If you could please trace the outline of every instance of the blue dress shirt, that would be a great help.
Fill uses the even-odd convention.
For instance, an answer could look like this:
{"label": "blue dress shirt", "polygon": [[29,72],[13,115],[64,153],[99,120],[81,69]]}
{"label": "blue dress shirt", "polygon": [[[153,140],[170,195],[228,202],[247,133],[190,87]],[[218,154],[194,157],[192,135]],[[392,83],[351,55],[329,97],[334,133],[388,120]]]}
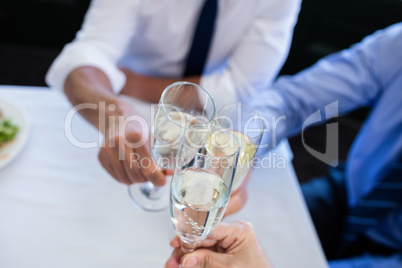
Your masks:
{"label": "blue dress shirt", "polygon": [[[260,111],[266,118],[286,116],[286,120],[281,120],[277,125],[275,131],[271,130],[264,138],[264,143],[270,145],[272,135],[276,135],[277,140],[300,132],[306,119],[317,111],[338,100],[338,111],[332,109],[326,109],[328,119],[333,115],[342,114],[363,106],[370,107],[371,111],[354,142],[347,159],[346,166],[346,178],[349,206],[353,207],[357,200],[373,189],[375,185],[387,172],[390,163],[398,158],[398,152],[402,152],[402,23],[397,23],[383,30],[378,31],[350,48],[326,57],[313,66],[293,76],[282,76],[271,88],[252,100],[249,105]],[[381,229],[371,231],[371,237],[379,243],[392,247],[402,252],[402,210],[398,210],[386,220]],[[359,258],[331,263],[331,267],[402,267],[402,256],[398,254],[390,258],[383,258],[366,255]]]}

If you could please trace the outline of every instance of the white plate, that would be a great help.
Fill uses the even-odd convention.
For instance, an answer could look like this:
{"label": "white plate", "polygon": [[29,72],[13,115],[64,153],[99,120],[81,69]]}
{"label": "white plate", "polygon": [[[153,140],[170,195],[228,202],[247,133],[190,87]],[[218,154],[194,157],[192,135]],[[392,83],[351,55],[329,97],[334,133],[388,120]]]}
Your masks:
{"label": "white plate", "polygon": [[4,118],[8,118],[12,120],[13,124],[17,125],[19,128],[17,135],[14,140],[0,148],[0,170],[4,167],[17,157],[24,147],[25,143],[26,144],[29,132],[29,126],[27,118],[26,113],[14,103],[9,100],[3,99],[5,98],[0,98],[0,109]]}

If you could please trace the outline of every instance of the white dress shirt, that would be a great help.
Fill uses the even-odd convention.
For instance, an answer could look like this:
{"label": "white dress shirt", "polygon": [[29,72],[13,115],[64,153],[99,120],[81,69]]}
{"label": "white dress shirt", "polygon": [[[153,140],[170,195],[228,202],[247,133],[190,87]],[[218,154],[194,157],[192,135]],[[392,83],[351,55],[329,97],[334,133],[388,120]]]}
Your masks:
{"label": "white dress shirt", "polygon": [[[47,83],[53,87],[62,89],[66,78],[71,71],[82,66],[92,66],[101,69],[108,77],[115,92],[118,93],[125,84],[125,76],[117,67],[124,66],[135,72],[151,76],[166,77],[180,77],[184,70],[185,60],[190,47],[195,26],[203,1],[190,0],[160,0],[156,1],[138,0],[93,0],[84,21],[82,28],[78,33],[74,41],[66,46],[52,65],[46,77]],[[301,0],[219,0],[218,18],[216,22],[216,27],[204,74],[201,79],[201,85],[211,92],[216,102],[217,107],[225,103],[246,100],[261,88],[267,87],[274,79],[285,61],[290,46],[293,29],[299,10]]]}

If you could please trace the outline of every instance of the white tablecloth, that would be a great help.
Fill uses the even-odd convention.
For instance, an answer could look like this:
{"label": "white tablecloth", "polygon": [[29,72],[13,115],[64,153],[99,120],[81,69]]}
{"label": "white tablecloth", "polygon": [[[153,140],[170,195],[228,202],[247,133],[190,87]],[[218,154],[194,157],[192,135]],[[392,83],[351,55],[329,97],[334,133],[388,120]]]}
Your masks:
{"label": "white tablecloth", "polygon": [[[133,206],[128,199],[126,187],[113,180],[101,167],[97,159],[98,148],[80,149],[71,144],[65,136],[64,121],[70,106],[64,96],[55,91],[21,87],[0,86],[0,98],[7,98],[19,104],[29,114],[30,126],[30,137],[22,153],[11,163],[0,171],[0,268],[33,267],[72,267],[76,268],[85,267],[97,268],[108,267],[162,267],[171,252],[168,242],[174,237],[168,211],[160,213],[150,213],[144,212]],[[240,213],[227,218],[226,221],[245,220],[253,223],[260,240],[276,268],[286,268],[305,267],[312,268],[327,267],[324,257],[300,192],[293,168],[290,162],[291,154],[286,142],[276,150],[278,156],[282,155],[287,158],[286,168],[256,169],[252,176],[249,188],[249,201]],[[99,140],[97,131],[78,115],[73,118],[73,133],[77,140],[88,142]]]}

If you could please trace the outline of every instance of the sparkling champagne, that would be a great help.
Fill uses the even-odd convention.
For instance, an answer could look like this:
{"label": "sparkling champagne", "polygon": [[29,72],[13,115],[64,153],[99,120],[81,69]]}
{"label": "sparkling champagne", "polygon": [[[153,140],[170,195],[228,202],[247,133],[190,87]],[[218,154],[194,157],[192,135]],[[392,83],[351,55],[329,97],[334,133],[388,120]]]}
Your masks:
{"label": "sparkling champagne", "polygon": [[[251,139],[245,134],[241,132],[229,129],[226,129],[238,138],[241,146],[237,165],[234,179],[232,187],[232,192],[236,190],[242,182],[252,165],[252,162],[255,156],[257,150],[255,145]],[[216,156],[229,155],[233,153],[233,149],[230,145],[230,140],[221,140],[227,137],[222,135],[218,132],[212,134],[206,139],[207,149],[211,154]]]}
{"label": "sparkling champagne", "polygon": [[225,211],[228,199],[228,193],[227,186],[223,180],[218,176],[207,171],[196,168],[190,168],[178,173],[171,186],[171,216],[177,232],[183,241],[190,243],[196,243],[208,237],[214,230],[220,221]]}
{"label": "sparkling champagne", "polygon": [[180,137],[183,130],[188,126],[196,124],[199,124],[199,120],[192,115],[187,113],[181,112],[172,111],[165,115],[156,117],[153,132],[155,140],[151,150],[152,156],[155,161],[161,166],[165,168],[173,168],[174,164],[174,159],[177,153],[178,146],[180,142]]}

